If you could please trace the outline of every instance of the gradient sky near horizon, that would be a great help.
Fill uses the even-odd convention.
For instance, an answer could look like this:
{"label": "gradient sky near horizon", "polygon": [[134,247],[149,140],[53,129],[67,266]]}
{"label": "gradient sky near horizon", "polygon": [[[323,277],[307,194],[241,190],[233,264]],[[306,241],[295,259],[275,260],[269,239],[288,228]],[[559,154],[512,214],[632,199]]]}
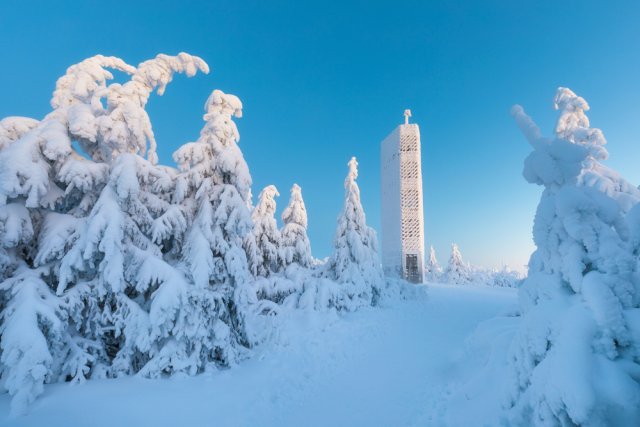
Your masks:
{"label": "gradient sky near horizon", "polygon": [[640,48],[640,2],[564,1],[274,1],[59,1],[3,0],[0,12],[0,117],[19,115],[40,118],[49,111],[49,100],[56,80],[72,64],[95,54],[115,55],[134,65],[159,53],[175,54],[182,51],[203,57],[213,72],[188,79],[177,74],[163,97],[153,96],[148,105],[163,164],[172,164],[171,153],[183,143],[197,139],[202,123],[203,103],[215,87],[239,96],[244,104],[244,117],[238,121],[242,149],[254,180],[254,196],[269,183],[280,189],[278,216],[287,202],[292,183],[301,185],[309,214],[309,234],[316,257],[330,255],[336,218],[343,202],[343,182],[349,158],[355,154],[360,164],[360,186],[368,223],[379,231],[380,209],[379,143],[402,121],[404,108],[412,109],[413,121],[421,126],[426,240],[435,247],[442,264],[447,262],[450,242],[458,242],[466,260],[478,265],[497,266],[505,263],[522,270],[534,248],[531,237],[532,224],[541,189],[525,182],[520,173],[529,148],[508,113],[512,104],[521,103],[547,134],[554,126],[552,99],[557,86],[568,86],[591,103],[591,124],[602,129],[609,142],[610,164],[634,184],[640,183]]}

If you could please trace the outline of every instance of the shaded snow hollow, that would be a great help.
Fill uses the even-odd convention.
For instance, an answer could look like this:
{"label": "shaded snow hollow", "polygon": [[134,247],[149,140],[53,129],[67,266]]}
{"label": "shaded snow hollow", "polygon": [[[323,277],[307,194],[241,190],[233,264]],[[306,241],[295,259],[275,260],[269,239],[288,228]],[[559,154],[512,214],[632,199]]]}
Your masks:
{"label": "shaded snow hollow", "polygon": [[61,384],[46,385],[44,394],[32,406],[25,417],[9,418],[9,394],[0,394],[0,425],[5,426],[188,426],[354,426],[493,425],[499,422],[500,402],[496,397],[504,388],[504,366],[508,344],[517,324],[517,318],[495,316],[508,315],[516,310],[517,294],[515,289],[478,286],[434,285],[426,285],[427,297],[389,302],[383,308],[368,308],[342,316],[297,310],[275,320],[280,324],[277,334],[255,351],[254,357],[229,370],[192,377],[154,380],[132,377],[110,380],[92,380],[81,385]]}

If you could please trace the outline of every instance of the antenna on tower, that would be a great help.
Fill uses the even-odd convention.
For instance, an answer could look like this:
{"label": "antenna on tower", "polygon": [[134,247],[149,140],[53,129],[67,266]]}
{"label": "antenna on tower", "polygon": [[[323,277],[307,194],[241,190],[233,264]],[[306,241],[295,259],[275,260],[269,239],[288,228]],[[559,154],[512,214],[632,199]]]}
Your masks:
{"label": "antenna on tower", "polygon": [[404,113],[405,119],[405,125],[409,124],[409,117],[411,117],[412,116],[411,111],[410,109],[405,109]]}

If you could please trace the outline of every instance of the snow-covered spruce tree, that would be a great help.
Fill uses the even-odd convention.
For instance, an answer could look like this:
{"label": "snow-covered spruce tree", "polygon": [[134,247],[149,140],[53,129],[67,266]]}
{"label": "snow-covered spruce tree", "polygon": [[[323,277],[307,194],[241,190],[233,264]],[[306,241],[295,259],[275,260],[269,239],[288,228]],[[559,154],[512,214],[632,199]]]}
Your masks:
{"label": "snow-covered spruce tree", "polygon": [[[289,204],[282,214],[284,225],[282,229],[276,233],[276,223],[273,215],[275,211],[274,188],[267,187],[263,192],[253,214],[254,230],[249,239],[250,244],[245,244],[256,281],[255,283],[259,298],[268,300],[283,306],[313,309],[325,309],[329,307],[324,297],[333,294],[334,283],[326,287],[322,276],[322,269],[311,271],[312,260],[310,252],[310,246],[306,232],[307,218],[300,187],[294,184]],[[300,298],[303,293],[307,293],[301,303]],[[319,287],[323,287],[322,293],[318,295]],[[277,249],[277,254],[273,254],[273,249]]]}
{"label": "snow-covered spruce tree", "polygon": [[[148,236],[151,220],[167,205],[158,194],[165,195],[172,182],[165,169],[153,166],[136,154],[145,154],[140,141],[130,140],[132,134],[149,136],[149,128],[135,108],[110,121],[109,126],[100,126],[101,120],[113,113],[127,96],[143,110],[142,95],[168,83],[174,71],[193,71],[187,63],[205,64],[197,58],[181,54],[182,69],[167,67],[149,72],[148,64],[137,69],[116,58],[96,56],[70,67],[65,75],[58,80],[51,104],[54,110],[39,123],[22,123],[27,130],[0,153],[1,196],[0,210],[4,211],[1,241],[8,242],[14,259],[8,269],[12,276],[0,284],[4,309],[2,313],[2,373],[7,388],[13,396],[13,410],[20,411],[42,391],[42,383],[118,373],[118,368],[109,365],[114,358],[124,359],[134,339],[124,339],[123,326],[113,313],[128,315],[138,303],[142,314],[148,306],[151,290],[144,287],[158,282],[158,278],[142,277],[145,271],[163,274],[158,265],[150,269],[146,260],[162,258],[159,249],[150,244]],[[113,77],[104,67],[114,68],[133,75],[137,83],[123,85],[138,89],[108,100],[106,109],[100,99],[110,94],[106,81]],[[76,140],[93,160],[88,160],[74,150],[71,140]],[[108,145],[114,138],[132,142],[116,147]],[[162,64],[171,56],[158,59]]]}
{"label": "snow-covered spruce tree", "polygon": [[8,143],[0,153],[0,365],[0,373],[6,390],[12,395],[11,409],[14,414],[23,413],[31,402],[42,392],[44,382],[53,380],[52,370],[58,370],[62,361],[56,353],[65,351],[68,338],[61,319],[60,305],[51,287],[41,279],[45,272],[35,268],[34,262],[38,249],[38,236],[43,220],[42,207],[50,207],[62,192],[55,184],[52,169],[53,160],[44,155],[39,131],[32,129],[21,135],[15,134],[4,140]]}
{"label": "snow-covered spruce tree", "polygon": [[256,246],[255,256],[249,260],[252,269],[257,276],[268,277],[272,272],[278,272],[281,268],[280,255],[281,235],[275,218],[276,204],[275,197],[279,196],[277,189],[274,185],[269,185],[262,190],[259,196],[259,200],[252,213],[253,229],[252,233]]}
{"label": "snow-covered spruce tree", "polygon": [[504,266],[499,269],[494,269],[487,274],[488,278],[487,282],[490,286],[501,287],[508,287],[517,288],[522,280],[522,276],[516,271],[511,270],[508,266]]}
{"label": "snow-covered spruce tree", "polygon": [[55,261],[75,238],[77,218],[86,208],[87,194],[104,183],[106,169],[92,164],[73,152],[71,139],[76,137],[69,125],[70,110],[76,105],[88,102],[106,87],[105,82],[111,75],[102,66],[119,65],[115,59],[99,56],[82,62],[75,68],[86,70],[81,77],[66,85],[69,79],[59,78],[51,104],[55,109],[40,122],[23,118],[10,118],[2,120],[3,148],[0,155],[0,241],[2,245],[0,273],[1,324],[1,348],[0,367],[5,386],[12,397],[12,412],[19,413],[25,411],[27,406],[42,390],[42,383],[77,377],[75,353],[81,338],[73,337],[65,327],[67,318],[62,301],[52,292],[57,286]]}
{"label": "snow-covered spruce tree", "polygon": [[520,288],[519,297],[522,310],[521,326],[510,348],[510,365],[514,381],[510,404],[513,424],[554,426],[567,425],[638,425],[640,421],[640,280],[638,274],[638,255],[640,248],[640,191],[611,169],[601,163],[607,156],[604,136],[599,129],[591,128],[585,112],[589,109],[587,102],[567,88],[558,88],[554,105],[560,112],[554,138],[545,138],[519,105],[511,111],[533,149],[525,162],[524,176],[527,181],[544,187],[534,222],[533,235],[537,248],[530,259],[528,276]]}
{"label": "snow-covered spruce tree", "polygon": [[384,279],[377,249],[377,238],[374,230],[367,226],[365,215],[360,199],[360,192],[356,180],[358,174],[356,157],[352,157],[348,164],[349,172],[344,182],[345,190],[345,200],[343,209],[337,220],[337,228],[334,243],[334,252],[327,264],[329,277],[340,285],[340,291],[333,304],[339,309],[354,310],[362,306],[377,304],[384,287]]}
{"label": "snow-covered spruce tree", "polygon": [[461,253],[457,244],[453,243],[451,247],[451,254],[444,275],[448,283],[455,284],[468,284],[471,280],[471,271],[469,266],[463,261]]}
{"label": "snow-covered spruce tree", "polygon": [[[312,308],[321,307],[326,309],[326,305],[316,299],[320,279],[315,272],[310,270],[312,260],[309,241],[306,233],[307,219],[306,211],[299,186],[295,184],[291,190],[291,197],[288,205],[283,212],[282,217],[284,225],[278,237],[272,230],[276,223],[271,214],[275,209],[275,201],[271,207],[268,215],[263,215],[264,219],[256,218],[259,206],[263,204],[262,197],[254,213],[254,220],[255,226],[253,235],[254,241],[267,248],[261,249],[260,254],[277,246],[270,242],[278,241],[277,268],[272,267],[255,280],[261,297],[286,306]],[[306,288],[309,302],[300,304],[299,298]],[[257,258],[259,263],[264,261],[263,257]],[[276,276],[269,273],[277,270]],[[268,234],[259,230],[269,230]]]}
{"label": "snow-covered spruce tree", "polygon": [[260,329],[256,324],[269,302],[265,301],[258,303],[247,261],[245,246],[252,229],[250,210],[251,198],[251,177],[246,163],[238,146],[239,134],[232,117],[242,117],[242,104],[236,96],[215,89],[205,104],[205,125],[198,140],[184,145],[173,154],[181,170],[177,183],[176,201],[186,207],[188,223],[181,252],[182,263],[194,286],[188,291],[185,310],[186,316],[181,327],[187,332],[175,349],[197,361],[197,370],[203,370],[212,364],[229,365],[241,357],[244,349],[257,342]]}
{"label": "snow-covered spruce tree", "polygon": [[[109,164],[109,178],[79,231],[79,237],[61,260],[57,293],[65,296],[73,323],[78,329],[77,333],[93,343],[88,351],[93,361],[85,370],[92,376],[116,376],[138,372],[162,349],[160,329],[166,330],[167,315],[172,322],[175,309],[163,295],[169,292],[178,299],[179,291],[166,289],[185,286],[183,276],[163,259],[163,248],[158,241],[158,221],[166,222],[166,216],[174,211],[170,203],[174,187],[174,173],[170,169],[156,165],[155,144],[150,122],[144,108],[150,94],[157,88],[160,95],[175,72],[185,72],[191,77],[198,69],[208,73],[208,66],[199,58],[184,54],[173,57],[162,55],[142,63],[133,71],[131,80],[122,85],[112,84],[106,88],[107,108],[95,117],[95,145],[91,139],[83,145],[92,152],[92,158]],[[174,224],[184,224],[178,217]]]}
{"label": "snow-covered spruce tree", "polygon": [[302,196],[302,190],[296,183],[291,187],[289,204],[284,210],[281,217],[284,225],[281,232],[281,247],[280,251],[282,261],[285,267],[292,264],[296,264],[305,267],[309,267],[312,262],[312,258],[310,242],[307,235],[307,214],[305,205]]}
{"label": "snow-covered spruce tree", "polygon": [[440,280],[443,272],[442,268],[437,260],[435,251],[433,247],[434,246],[430,246],[429,254],[429,258],[426,265],[425,270],[425,275],[428,281],[436,282]]}
{"label": "snow-covered spruce tree", "polygon": [[164,170],[135,154],[121,153],[112,161],[109,179],[88,216],[79,228],[78,238],[61,260],[57,293],[64,296],[69,306],[69,313],[80,335],[93,341],[92,348],[86,350],[94,356],[95,363],[87,367],[87,374],[116,376],[138,372],[156,352],[151,334],[156,318],[150,318],[149,312],[158,313],[156,302],[164,287],[178,286],[182,276],[163,260],[162,248],[152,240],[153,221],[169,208],[169,201],[162,196],[172,193],[172,180]]}

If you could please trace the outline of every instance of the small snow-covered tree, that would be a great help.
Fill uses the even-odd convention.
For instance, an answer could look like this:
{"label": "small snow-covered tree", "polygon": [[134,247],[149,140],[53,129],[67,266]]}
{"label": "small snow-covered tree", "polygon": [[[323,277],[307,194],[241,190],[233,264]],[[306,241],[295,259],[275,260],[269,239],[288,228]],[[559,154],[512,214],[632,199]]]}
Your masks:
{"label": "small snow-covered tree", "polygon": [[[275,221],[272,214],[275,209],[275,203],[269,193],[261,194],[260,200],[254,211],[254,231],[250,238],[256,247],[253,265],[263,268],[255,268],[257,274],[256,283],[259,297],[285,306],[309,308],[312,304],[315,308],[318,284],[317,271],[310,269],[312,262],[310,251],[310,246],[306,232],[307,218],[300,187],[294,184],[291,190],[291,198],[289,204],[283,212],[282,217],[284,225],[278,234],[274,233]],[[273,258],[272,250],[277,248],[277,265],[274,269],[274,263],[267,269],[265,263],[266,257],[262,254],[269,254]],[[307,290],[306,302],[300,304],[300,295]],[[271,194],[276,190],[270,189]],[[320,307],[327,308],[320,303]],[[279,274],[270,274],[275,271]]]}
{"label": "small snow-covered tree", "polygon": [[522,276],[518,272],[511,269],[507,266],[503,266],[503,267],[499,269],[495,269],[487,273],[488,278],[487,282],[490,286],[501,287],[506,287],[517,288],[522,280]]}
{"label": "small snow-covered tree", "polygon": [[344,182],[345,192],[345,199],[344,206],[337,222],[337,228],[334,243],[334,252],[328,263],[330,277],[341,285],[341,291],[335,304],[339,309],[354,310],[364,305],[373,305],[377,304],[384,286],[384,279],[377,249],[377,241],[375,231],[367,225],[364,211],[360,199],[360,192],[356,180],[358,173],[356,157],[352,157],[348,164],[349,172]]}
{"label": "small snow-covered tree", "polygon": [[253,270],[258,276],[267,277],[273,272],[277,272],[281,267],[280,257],[279,253],[281,241],[281,235],[277,225],[275,217],[276,205],[275,197],[280,196],[274,185],[269,185],[262,190],[259,196],[259,200],[252,213],[253,229],[252,233],[256,246],[256,252],[254,257],[249,260]]}
{"label": "small snow-covered tree", "polygon": [[448,283],[457,284],[468,284],[471,280],[471,272],[469,266],[463,261],[461,253],[457,244],[453,243],[451,247],[451,254],[444,274]]}
{"label": "small snow-covered tree", "polygon": [[439,263],[436,257],[435,249],[431,245],[430,247],[429,254],[429,258],[426,265],[425,269],[425,273],[427,280],[435,282],[441,278],[442,274],[442,268]]}
{"label": "small snow-covered tree", "polygon": [[555,97],[555,106],[560,112],[553,138],[545,138],[519,105],[511,111],[533,150],[525,161],[524,176],[527,181],[544,187],[534,222],[533,235],[536,248],[530,259],[528,276],[518,291],[523,318],[510,350],[510,367],[514,379],[510,401],[512,424],[552,426],[559,425],[637,425],[640,420],[640,283],[638,272],[638,255],[640,247],[640,191],[601,162],[607,158],[604,136],[599,129],[592,128],[585,113],[589,108],[587,102],[567,88],[559,88]]}
{"label": "small snow-covered tree", "polygon": [[284,267],[294,263],[304,267],[308,267],[312,264],[312,259],[310,243],[307,234],[307,214],[305,205],[302,196],[302,189],[295,183],[291,189],[291,194],[289,203],[282,214],[282,220],[284,224],[281,233],[281,243],[280,254]]}

